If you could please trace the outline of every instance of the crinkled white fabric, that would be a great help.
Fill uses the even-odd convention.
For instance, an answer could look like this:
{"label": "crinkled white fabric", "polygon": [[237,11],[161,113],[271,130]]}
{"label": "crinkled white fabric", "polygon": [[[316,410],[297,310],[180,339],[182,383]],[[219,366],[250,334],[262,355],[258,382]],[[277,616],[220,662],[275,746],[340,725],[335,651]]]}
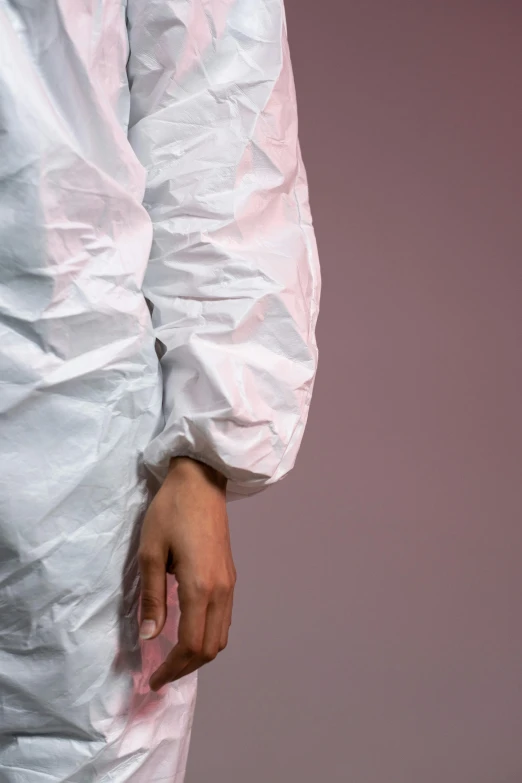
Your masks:
{"label": "crinkled white fabric", "polygon": [[178,618],[175,580],[169,576],[169,620],[159,639],[140,644],[137,627],[139,583],[136,555],[141,520],[172,456],[190,455],[219,469],[228,477],[228,501],[259,492],[286,475],[294,464],[306,423],[317,365],[315,330],[320,294],[320,271],[297,132],[297,109],[282,0],[0,0],[0,783],[183,783],[197,688],[197,671],[153,694],[147,687],[148,676],[175,642]]}
{"label": "crinkled white fabric", "polygon": [[152,250],[143,290],[153,304],[156,335],[167,350],[162,358],[166,426],[145,450],[145,461],[157,474],[172,453],[199,457],[229,477],[228,498],[255,493],[281,478],[293,467],[307,418],[317,361],[315,327],[319,301],[320,274],[297,130],[296,100],[287,41],[282,0],[222,0],[190,2],[179,0],[129,0],[131,105],[129,139],[148,174],[145,203],[154,225]]}

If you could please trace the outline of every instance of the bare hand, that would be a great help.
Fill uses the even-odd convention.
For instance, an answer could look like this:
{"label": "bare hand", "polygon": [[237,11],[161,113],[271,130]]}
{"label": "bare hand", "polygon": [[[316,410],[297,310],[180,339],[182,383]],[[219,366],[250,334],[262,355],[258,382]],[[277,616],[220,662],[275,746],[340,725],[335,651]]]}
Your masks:
{"label": "bare hand", "polygon": [[138,556],[141,579],[141,638],[152,639],[160,633],[166,621],[166,573],[174,574],[177,582],[180,613],[177,642],[162,665],[152,674],[148,684],[154,691],[211,661],[226,647],[232,614],[233,592],[236,580],[236,573],[232,556],[225,494],[227,479],[212,468],[186,456],[172,459],[169,473],[148,509],[142,527]]}

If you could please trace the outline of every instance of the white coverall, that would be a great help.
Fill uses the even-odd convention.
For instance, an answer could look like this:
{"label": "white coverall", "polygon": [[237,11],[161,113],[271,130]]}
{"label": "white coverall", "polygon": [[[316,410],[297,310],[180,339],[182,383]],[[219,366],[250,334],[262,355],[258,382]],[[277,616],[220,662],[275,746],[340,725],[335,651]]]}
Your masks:
{"label": "white coverall", "polygon": [[227,501],[255,494],[284,477],[293,467],[306,423],[317,366],[316,327],[321,281],[305,171],[298,142],[296,100],[282,0],[0,0],[0,783],[183,783],[197,687],[197,671],[152,693],[146,681],[177,640],[177,584],[169,577],[169,619],[160,637],[143,643],[138,636],[139,577],[136,554],[141,520],[172,456],[191,456],[216,468],[229,478]]}

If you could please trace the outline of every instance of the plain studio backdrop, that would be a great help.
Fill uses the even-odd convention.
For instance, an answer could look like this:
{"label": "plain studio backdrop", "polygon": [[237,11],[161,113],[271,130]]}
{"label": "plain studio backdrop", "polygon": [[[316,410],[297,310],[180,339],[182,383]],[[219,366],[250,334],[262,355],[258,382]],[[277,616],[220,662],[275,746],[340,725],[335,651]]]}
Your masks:
{"label": "plain studio backdrop", "polygon": [[229,507],[238,574],[229,647],[202,671],[186,783],[522,783],[522,3],[517,1],[357,2],[350,0],[286,0],[289,34],[299,105],[299,128],[322,267],[323,291],[318,327],[319,369],[305,437],[294,471],[277,486]]}

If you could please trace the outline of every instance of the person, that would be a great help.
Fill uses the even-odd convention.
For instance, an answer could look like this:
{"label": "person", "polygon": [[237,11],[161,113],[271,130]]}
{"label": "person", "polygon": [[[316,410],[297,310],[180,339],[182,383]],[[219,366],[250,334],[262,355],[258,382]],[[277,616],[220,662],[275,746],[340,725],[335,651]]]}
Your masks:
{"label": "person", "polygon": [[228,503],[254,496],[282,479],[293,468],[306,424],[319,359],[315,332],[322,280],[298,133],[296,99],[283,0],[94,0],[88,3],[10,1],[0,4],[0,776],[2,783],[183,783],[200,669],[227,646],[236,578],[227,517]]}

